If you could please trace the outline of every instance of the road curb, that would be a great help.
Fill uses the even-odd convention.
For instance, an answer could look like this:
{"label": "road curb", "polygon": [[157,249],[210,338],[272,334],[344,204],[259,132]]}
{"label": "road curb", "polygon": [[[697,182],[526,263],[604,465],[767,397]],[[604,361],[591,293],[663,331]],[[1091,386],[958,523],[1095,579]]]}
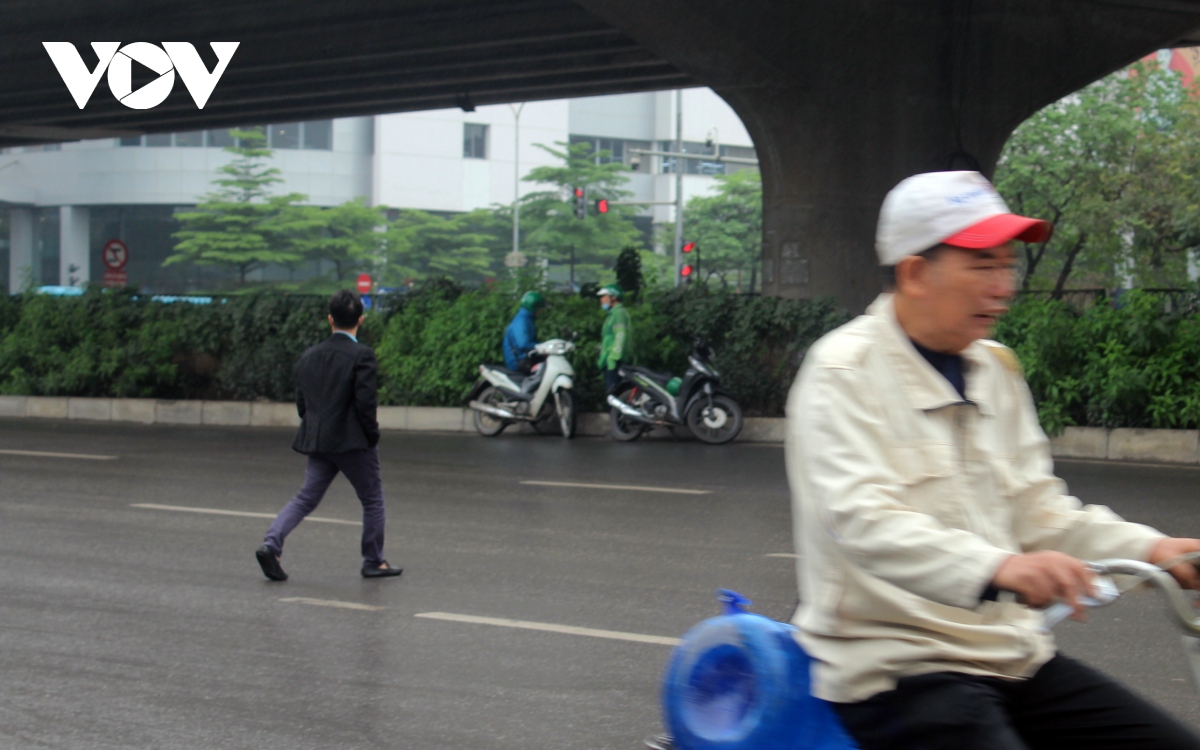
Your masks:
{"label": "road curb", "polygon": [[[294,404],[285,402],[258,402],[16,396],[0,396],[0,417],[158,424],[295,427],[300,423]],[[1063,434],[1050,439],[1054,457],[1190,465],[1200,464],[1200,431],[1078,427],[1067,427]],[[380,406],[377,414],[382,430],[474,433],[473,420],[470,409],[414,406]],[[783,443],[786,432],[785,418],[747,417],[737,442]],[[609,433],[608,413],[584,413],[577,416],[577,435],[598,438]],[[647,438],[676,439],[670,430],[655,430]]]}

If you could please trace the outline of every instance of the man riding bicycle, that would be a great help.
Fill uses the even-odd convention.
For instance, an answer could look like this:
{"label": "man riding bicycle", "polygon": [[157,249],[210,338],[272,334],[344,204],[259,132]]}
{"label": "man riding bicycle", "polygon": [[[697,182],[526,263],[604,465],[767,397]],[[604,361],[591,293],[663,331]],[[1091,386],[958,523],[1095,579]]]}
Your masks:
{"label": "man riding bicycle", "polygon": [[[1079,599],[1091,591],[1091,574],[1081,560],[1118,557],[1157,562],[1200,549],[1197,539],[1171,539],[1148,527],[1124,521],[1104,507],[1081,505],[1054,474],[1049,448],[1014,353],[987,337],[1015,291],[1015,240],[1038,242],[1048,239],[1052,227],[1046,222],[1013,215],[986,179],[975,171],[919,174],[900,183],[884,200],[877,232],[877,253],[895,283],[857,319],[822,338],[809,352],[788,400],[787,465],[792,492],[803,604],[796,618],[802,644],[812,657],[815,695],[831,702],[862,750],[1022,750],[1026,748],[1200,748],[1200,739],[1183,725],[1104,675],[1059,653],[1036,608],[1064,600],[1080,611]],[[1200,580],[1190,564],[1170,569],[1183,587],[1196,588]]]}

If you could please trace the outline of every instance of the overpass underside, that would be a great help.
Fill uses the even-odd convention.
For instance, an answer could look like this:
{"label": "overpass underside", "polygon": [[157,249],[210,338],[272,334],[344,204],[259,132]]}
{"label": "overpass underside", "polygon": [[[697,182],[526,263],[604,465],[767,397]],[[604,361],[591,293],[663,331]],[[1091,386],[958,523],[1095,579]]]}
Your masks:
{"label": "overpass underside", "polygon": [[[0,34],[0,146],[229,126],[250,122],[287,121],[707,85],[735,108],[755,140],[764,179],[763,291],[790,297],[834,296],[852,310],[861,310],[878,291],[872,238],[881,197],[901,178],[927,169],[978,168],[990,174],[1012,129],[1042,106],[1160,47],[1186,43],[1200,24],[1200,0],[746,0],[439,0],[264,2],[132,2],[128,0],[17,0],[6,4]],[[203,111],[197,108],[182,86],[153,110],[131,110],[112,98],[102,83],[85,109],[77,109],[40,42],[73,41],[93,66],[89,41],[241,41],[237,54]]]}

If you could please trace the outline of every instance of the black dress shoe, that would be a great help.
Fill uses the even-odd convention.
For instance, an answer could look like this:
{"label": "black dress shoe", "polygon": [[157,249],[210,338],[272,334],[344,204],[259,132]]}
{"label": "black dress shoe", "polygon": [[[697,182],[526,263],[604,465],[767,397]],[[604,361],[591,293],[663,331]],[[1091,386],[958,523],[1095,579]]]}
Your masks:
{"label": "black dress shoe", "polygon": [[281,567],[279,560],[271,549],[267,546],[263,545],[255,552],[255,556],[265,576],[272,581],[286,581],[288,576]]}
{"label": "black dress shoe", "polygon": [[364,566],[361,570],[362,577],[367,578],[375,578],[394,577],[402,574],[403,568],[390,566],[385,559],[379,568],[369,568]]}

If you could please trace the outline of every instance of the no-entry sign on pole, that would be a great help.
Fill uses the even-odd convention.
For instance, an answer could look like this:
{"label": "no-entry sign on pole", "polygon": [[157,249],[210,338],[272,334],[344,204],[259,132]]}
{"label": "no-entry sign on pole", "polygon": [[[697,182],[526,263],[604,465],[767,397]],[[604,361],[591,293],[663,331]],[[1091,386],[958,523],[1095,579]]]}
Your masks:
{"label": "no-entry sign on pole", "polygon": [[361,294],[367,294],[371,292],[372,286],[372,280],[370,274],[363,273],[357,277],[357,291]]}
{"label": "no-entry sign on pole", "polygon": [[123,270],[128,261],[129,253],[127,246],[119,239],[110,239],[104,246],[102,252],[102,257],[104,265],[109,269],[116,271]]}

